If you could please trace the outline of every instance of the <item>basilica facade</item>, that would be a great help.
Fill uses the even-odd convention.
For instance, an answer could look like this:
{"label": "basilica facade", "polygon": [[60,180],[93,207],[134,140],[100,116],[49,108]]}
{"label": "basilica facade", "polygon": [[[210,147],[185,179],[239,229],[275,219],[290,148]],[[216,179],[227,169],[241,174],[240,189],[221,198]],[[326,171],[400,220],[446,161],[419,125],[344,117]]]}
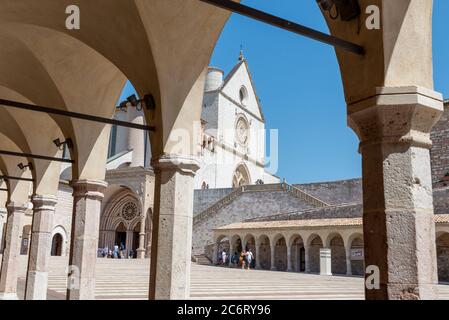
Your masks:
{"label": "basilica facade", "polygon": [[[222,70],[210,67],[207,75],[199,134],[198,157],[200,168],[195,176],[194,185],[197,193],[212,189],[230,189],[246,185],[279,183],[280,179],[265,170],[265,122],[260,103],[249,70],[247,61],[241,53],[236,65],[225,79]],[[110,250],[116,245],[124,247],[125,258],[149,258],[151,249],[152,218],[155,176],[151,163],[151,153],[150,142],[145,132],[138,130],[113,126],[110,135],[106,173],[107,186],[102,200],[98,249],[99,256],[104,249]],[[52,237],[52,255],[59,256],[68,255],[70,246],[73,203],[72,195],[73,191],[70,185],[72,170],[71,166],[67,164],[62,166],[59,184]],[[140,105],[134,106],[123,104],[115,111],[115,119],[138,124],[144,124],[144,114]],[[22,226],[21,247],[21,254],[28,254],[30,240],[33,209],[31,200]],[[0,253],[4,246],[4,230],[6,226],[6,209],[0,211],[0,235],[3,239],[0,244]]]}

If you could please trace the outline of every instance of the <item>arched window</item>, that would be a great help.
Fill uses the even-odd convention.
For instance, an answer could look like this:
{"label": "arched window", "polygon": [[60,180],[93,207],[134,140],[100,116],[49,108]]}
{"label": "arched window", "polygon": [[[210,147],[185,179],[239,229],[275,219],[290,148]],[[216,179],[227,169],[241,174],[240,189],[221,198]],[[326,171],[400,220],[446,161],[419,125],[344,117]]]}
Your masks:
{"label": "arched window", "polygon": [[62,235],[58,233],[57,233],[53,236],[52,243],[51,252],[51,256],[62,256],[62,253],[63,239]]}
{"label": "arched window", "polygon": [[243,105],[245,105],[248,99],[248,92],[245,86],[243,86],[240,88],[239,95],[240,103]]}
{"label": "arched window", "polygon": [[249,172],[246,166],[247,165],[242,164],[237,167],[237,168],[234,173],[232,182],[233,188],[237,188],[243,186],[251,184],[251,180]]}

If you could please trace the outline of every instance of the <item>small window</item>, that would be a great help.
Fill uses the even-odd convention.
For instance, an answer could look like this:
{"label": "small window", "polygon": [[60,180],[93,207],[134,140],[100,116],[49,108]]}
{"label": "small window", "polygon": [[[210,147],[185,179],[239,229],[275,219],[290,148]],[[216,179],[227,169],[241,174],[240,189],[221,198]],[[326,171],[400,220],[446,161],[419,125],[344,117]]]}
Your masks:
{"label": "small window", "polygon": [[248,93],[246,88],[244,87],[246,86],[242,86],[240,89],[239,95],[240,101],[241,104],[244,105],[246,104],[248,97]]}

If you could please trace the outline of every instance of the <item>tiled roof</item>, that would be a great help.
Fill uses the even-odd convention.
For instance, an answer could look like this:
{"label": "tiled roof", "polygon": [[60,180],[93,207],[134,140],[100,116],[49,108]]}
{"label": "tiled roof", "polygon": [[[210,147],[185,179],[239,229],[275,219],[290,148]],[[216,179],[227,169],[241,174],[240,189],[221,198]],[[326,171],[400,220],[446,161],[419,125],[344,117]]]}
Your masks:
{"label": "tiled roof", "polygon": [[[268,229],[277,228],[275,229],[298,227],[316,227],[339,226],[362,226],[362,218],[338,218],[336,219],[321,219],[299,220],[272,221],[254,222],[244,222],[231,224],[223,227],[217,228],[215,230],[259,229]],[[435,223],[449,223],[449,214],[442,215],[435,215]]]}

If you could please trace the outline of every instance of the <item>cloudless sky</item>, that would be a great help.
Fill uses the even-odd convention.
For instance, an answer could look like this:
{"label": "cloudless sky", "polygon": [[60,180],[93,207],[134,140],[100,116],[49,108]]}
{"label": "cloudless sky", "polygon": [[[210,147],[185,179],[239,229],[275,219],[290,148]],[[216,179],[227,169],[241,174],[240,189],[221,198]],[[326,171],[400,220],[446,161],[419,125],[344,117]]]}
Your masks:
{"label": "cloudless sky", "polygon": [[[277,175],[292,183],[303,183],[361,177],[361,159],[358,153],[358,139],[351,129],[347,127],[346,116],[346,108],[340,74],[334,50],[330,46],[233,14],[221,35],[212,58],[211,65],[221,68],[227,74],[237,62],[240,46],[242,45],[265,114],[267,129],[279,129],[279,168]],[[434,0],[434,68],[435,90],[443,93],[444,97],[449,97],[449,49],[447,15],[449,11],[449,0]],[[244,4],[254,7],[327,33],[328,30],[320,11],[314,0],[244,0]],[[128,96],[133,90],[131,85],[127,84],[121,98]]]}

